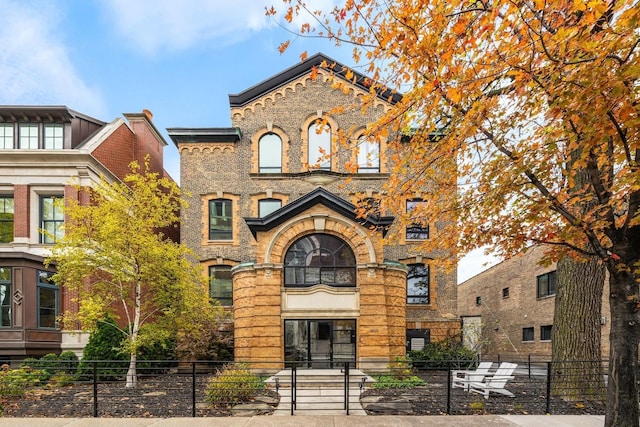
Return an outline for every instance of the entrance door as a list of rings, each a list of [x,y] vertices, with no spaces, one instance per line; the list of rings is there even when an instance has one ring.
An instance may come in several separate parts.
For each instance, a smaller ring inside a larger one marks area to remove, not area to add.
[[[343,366],[337,362],[355,361],[355,349],[356,337],[355,320],[285,320],[285,361],[290,362],[297,362],[296,366],[320,369],[329,369],[335,366]]]

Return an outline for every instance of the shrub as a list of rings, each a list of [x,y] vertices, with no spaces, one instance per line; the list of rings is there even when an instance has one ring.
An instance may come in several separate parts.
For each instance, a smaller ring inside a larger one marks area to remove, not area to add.
[[[84,380],[89,380],[93,378],[93,369],[94,361],[103,361],[96,363],[98,380],[112,380],[121,377],[125,375],[128,367],[128,356],[121,351],[124,338],[124,334],[119,328],[115,320],[107,314],[104,319],[98,323],[96,328],[90,335],[88,342],[83,351],[83,357],[79,367],[79,377]]]
[[[457,337],[451,337],[439,342],[434,342],[426,343],[424,349],[419,351],[410,351],[407,356],[412,362],[413,367],[420,369],[421,368],[427,369],[434,368],[458,368],[467,366],[477,358],[476,353],[464,347],[464,346]]]
[[[418,377],[414,375],[399,377],[392,375],[381,375],[374,377],[376,381],[372,384],[372,388],[376,389],[397,388],[411,388],[426,385],[425,381]]]
[[[229,364],[224,366],[209,382],[206,391],[206,398],[210,403],[218,405],[245,401],[254,396],[256,392],[265,388],[264,380],[252,373],[246,364],[237,364],[233,365]]]
[[[19,397],[24,395],[28,389],[40,384],[39,378],[42,374],[41,371],[34,370],[26,366],[13,370],[6,364],[0,368],[0,397]]]

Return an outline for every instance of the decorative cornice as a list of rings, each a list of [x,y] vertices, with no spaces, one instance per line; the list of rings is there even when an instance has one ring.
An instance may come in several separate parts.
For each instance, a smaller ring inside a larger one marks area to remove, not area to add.
[[[235,144],[223,143],[181,143],[177,145],[179,153],[187,152],[191,153],[195,152],[208,153],[217,153],[221,154],[227,152],[232,154],[235,150]]]

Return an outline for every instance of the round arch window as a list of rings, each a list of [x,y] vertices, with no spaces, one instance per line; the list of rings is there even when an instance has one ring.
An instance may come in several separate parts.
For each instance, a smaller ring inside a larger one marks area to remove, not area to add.
[[[356,262],[354,253],[346,242],[334,236],[326,234],[312,234],[299,239],[292,244],[287,251],[284,264],[285,274],[285,287],[306,287],[321,284],[342,287],[356,287]]]

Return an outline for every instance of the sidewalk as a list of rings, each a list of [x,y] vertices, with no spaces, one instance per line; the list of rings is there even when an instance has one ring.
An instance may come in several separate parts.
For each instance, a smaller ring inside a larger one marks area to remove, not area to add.
[[[513,427],[517,426],[526,427],[602,427],[604,423],[604,416],[523,415],[444,416],[320,416],[276,416],[197,418],[10,418],[0,417],[1,427],[115,427],[207,427],[211,426],[232,427],[281,427],[382,427],[447,426],[468,427],[480,426]]]

